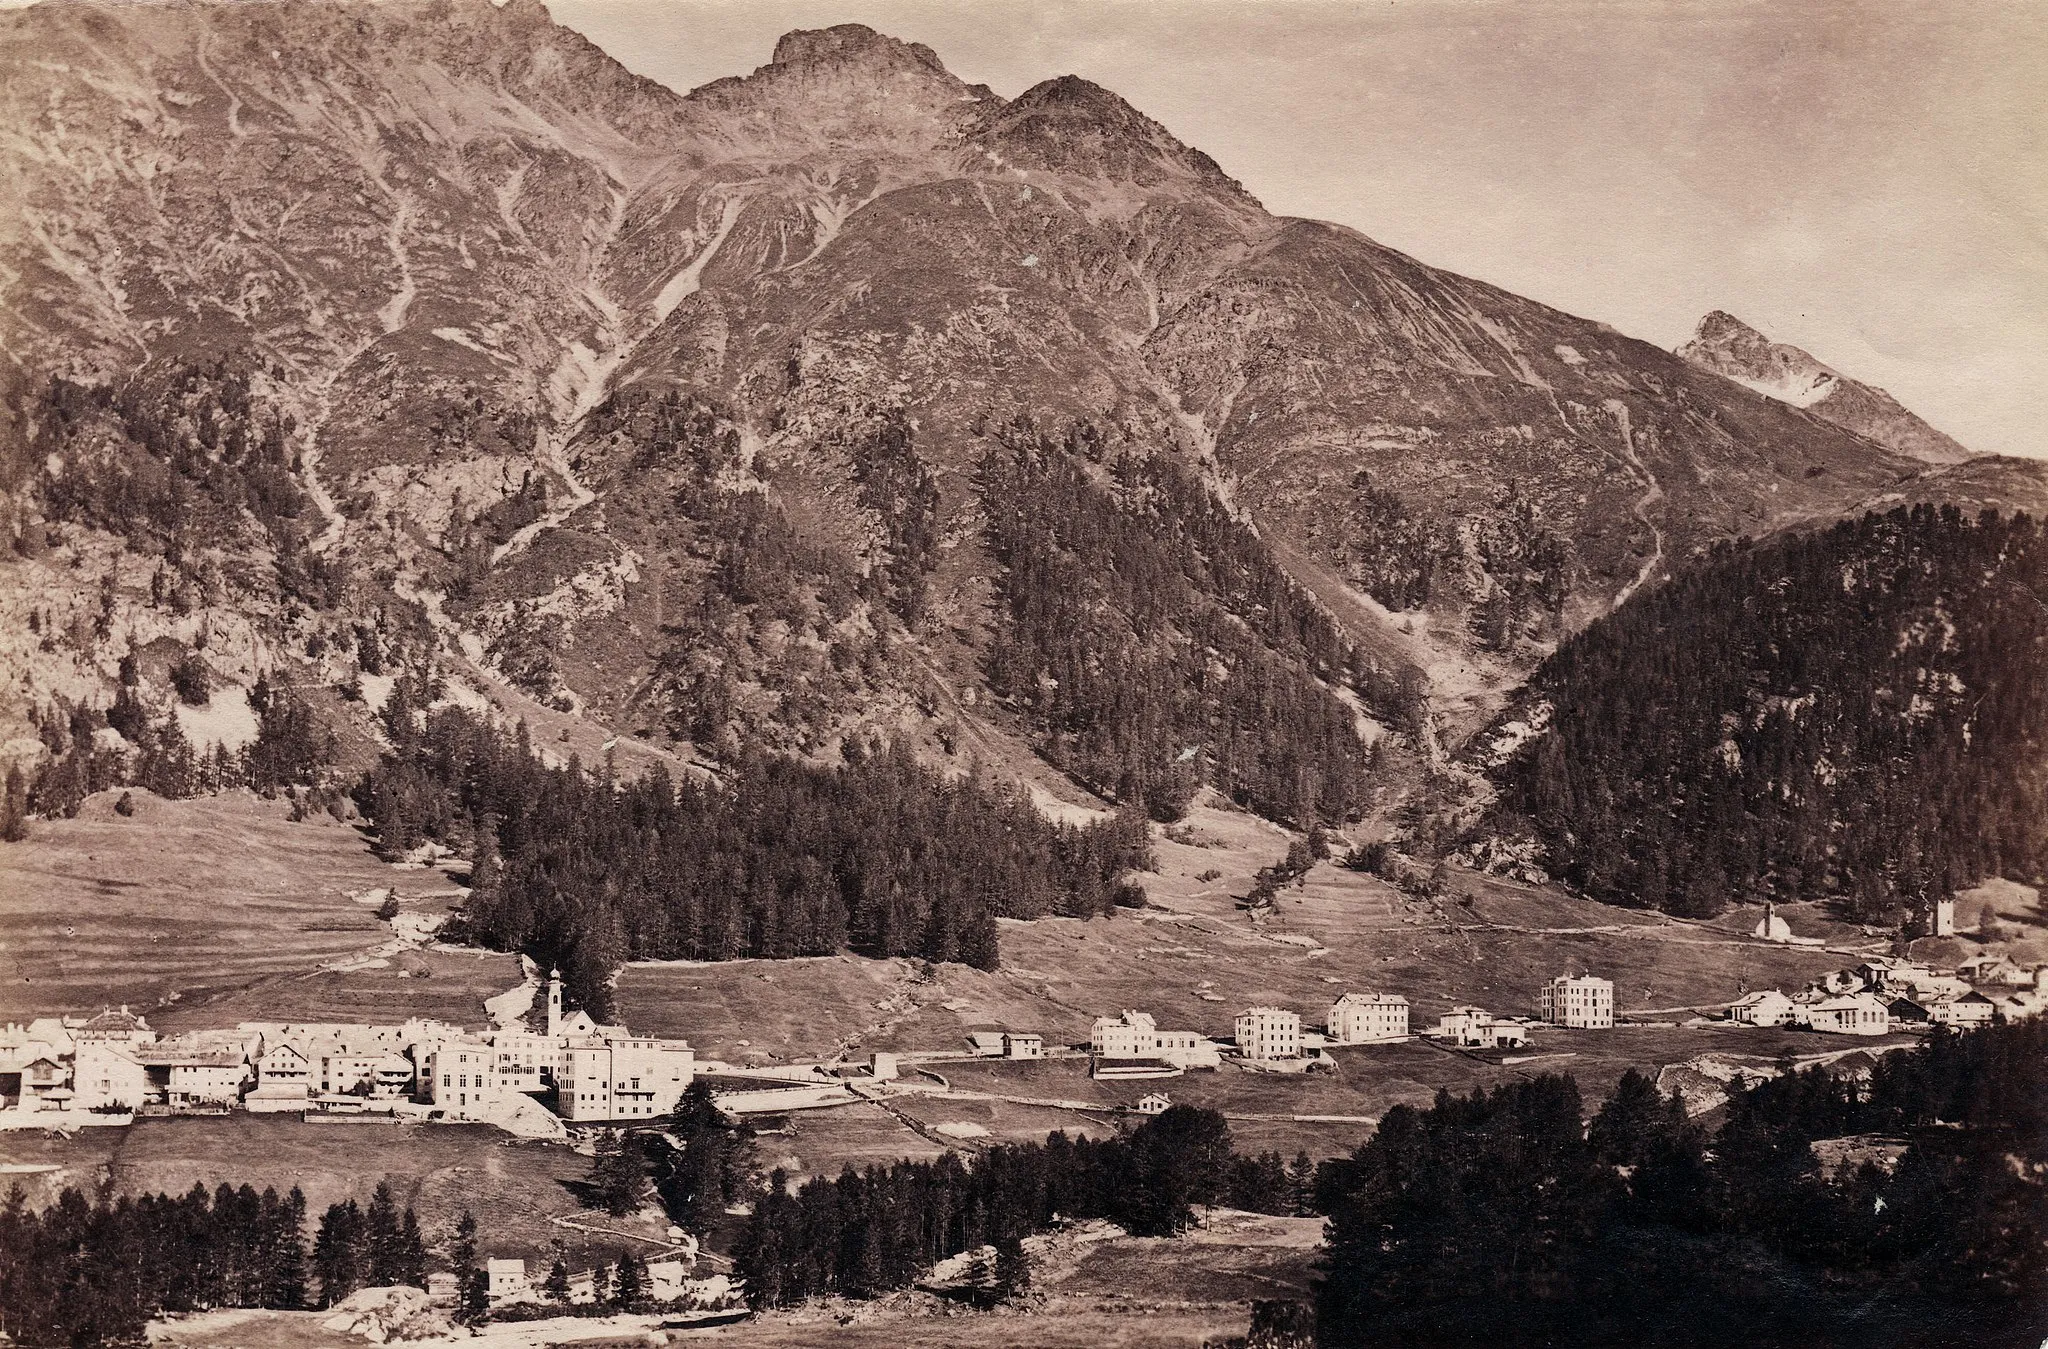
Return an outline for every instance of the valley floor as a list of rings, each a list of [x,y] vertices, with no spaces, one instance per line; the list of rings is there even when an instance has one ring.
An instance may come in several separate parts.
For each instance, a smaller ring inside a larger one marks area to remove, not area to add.
[[[1539,1071],[1571,1071],[1594,1101],[1630,1066],[1654,1070],[1710,1051],[1772,1060],[1855,1047],[1837,1036],[1685,1025],[1757,988],[1793,989],[1884,945],[1815,911],[1792,912],[1795,929],[1827,944],[1792,948],[1751,940],[1747,912],[1704,925],[1575,899],[1557,890],[1461,872],[1441,900],[1417,900],[1374,878],[1322,862],[1256,923],[1234,908],[1258,869],[1279,859],[1291,839],[1267,821],[1205,803],[1154,845],[1159,868],[1142,878],[1152,906],[1108,919],[1002,922],[999,971],[846,955],[783,961],[640,963],[617,980],[618,1018],[644,1033],[687,1038],[704,1058],[745,1066],[865,1059],[871,1052],[960,1053],[970,1030],[1005,1028],[1044,1035],[1048,1046],[1085,1043],[1096,1015],[1149,1010],[1163,1027],[1228,1037],[1236,1011],[1264,1003],[1297,1009],[1310,1025],[1346,990],[1402,993],[1420,1030],[1454,1004],[1476,1003],[1499,1015],[1534,1015],[1542,983],[1561,971],[1613,978],[1625,1025],[1603,1033],[1539,1028],[1519,1055],[1468,1054],[1421,1041],[1335,1050],[1336,1072],[1287,1077],[1228,1066],[1159,1083],[1094,1081],[1076,1059],[1031,1064],[935,1063],[919,1082],[953,1092],[803,1113],[763,1141],[763,1161],[805,1174],[834,1173],[844,1165],[986,1146],[982,1140],[1101,1130],[1151,1089],[1226,1113],[1242,1148],[1328,1155],[1351,1150],[1389,1106]],[[479,1024],[484,1000],[520,982],[515,957],[427,944],[391,952],[392,929],[372,916],[384,892],[424,916],[444,912],[463,893],[445,872],[380,862],[358,830],[329,820],[287,822],[282,805],[242,794],[173,802],[138,794],[134,817],[116,815],[110,792],[90,800],[77,820],[38,823],[31,841],[10,851],[0,934],[9,967],[0,1018],[132,1003],[165,1032],[255,1019],[396,1021],[413,1014]]]

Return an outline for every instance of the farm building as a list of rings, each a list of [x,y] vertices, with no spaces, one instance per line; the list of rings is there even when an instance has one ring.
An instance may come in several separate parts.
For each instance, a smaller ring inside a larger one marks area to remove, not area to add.
[[[1153,1092],[1141,1098],[1135,1108],[1138,1113],[1150,1116],[1162,1114],[1172,1106],[1171,1098],[1164,1092]]]
[[[2014,988],[2033,987],[2037,981],[2037,972],[2021,966],[2002,954],[1984,953],[1962,962],[1957,971],[1958,975],[1972,984]]]
[[[144,1068],[149,1081],[151,1098],[173,1106],[225,1106],[238,1102],[250,1072],[244,1052],[238,1048],[167,1039],[138,1049],[134,1055]]]

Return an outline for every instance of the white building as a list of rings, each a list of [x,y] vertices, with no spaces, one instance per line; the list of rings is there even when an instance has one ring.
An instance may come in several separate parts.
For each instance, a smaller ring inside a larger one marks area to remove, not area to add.
[[[388,1052],[380,1045],[353,1043],[343,1037],[321,1037],[305,1045],[303,1051],[307,1061],[309,1090],[320,1093],[355,1094],[374,1089],[379,1065]]]
[[[1817,1031],[1832,1033],[1872,1036],[1885,1034],[1889,1028],[1890,1014],[1886,1003],[1873,994],[1864,992],[1828,998],[1804,1005],[1794,1016],[1803,1015],[1804,1024]]]
[[[71,1065],[76,1047],[70,1031],[59,1018],[47,1017],[32,1020],[25,1026],[14,1022],[0,1029],[0,1110],[36,1111],[68,1108],[72,1096]]]
[[[1614,987],[1611,981],[1589,975],[1575,976],[1561,975],[1548,982],[1541,991],[1541,1010],[1543,1019],[1556,1025],[1579,1029],[1606,1029],[1614,1026]]]
[[[254,1060],[257,1084],[243,1099],[244,1108],[257,1113],[303,1111],[308,1108],[313,1090],[311,1066],[305,1054],[289,1041],[272,1041],[266,1035]]]
[[[118,1011],[106,1010],[72,1029],[73,1039],[79,1043],[93,1041],[127,1047],[132,1047],[154,1042],[158,1037],[140,1014],[132,1014],[124,1004]]]
[[[1253,1060],[1275,1060],[1299,1058],[1301,1050],[1301,1028],[1299,1015],[1293,1011],[1271,1006],[1257,1006],[1240,1013],[1235,1020],[1235,1039],[1240,1054]]]
[[[524,1093],[539,1093],[554,1081],[560,1062],[560,1041],[517,1027],[488,1032],[483,1036],[497,1052],[496,1071],[502,1085],[508,1090]]]
[[[1969,1029],[1989,1024],[1995,1019],[1997,1004],[1984,994],[1973,991],[1965,995],[1940,997],[1923,1004],[1933,1022],[1961,1029]]]
[[[1750,993],[1729,1007],[1728,1016],[1733,1021],[1761,1027],[1773,1027],[1785,1024],[1792,1019],[1794,1007],[1793,999],[1778,990],[1772,989]]]
[[[1527,1030],[1519,1023],[1500,1019],[1476,1006],[1463,1005],[1455,1007],[1440,1018],[1432,1037],[1466,1048],[1495,1048],[1519,1046],[1527,1042]]]
[[[78,1043],[73,1068],[74,1095],[72,1108],[85,1110],[135,1109],[151,1098],[147,1070],[133,1057],[128,1043],[110,1040],[83,1040]]]
[[[1161,1115],[1172,1106],[1170,1096],[1162,1092],[1154,1092],[1141,1098],[1135,1108],[1138,1113],[1149,1116]]]
[[[1221,1057],[1214,1043],[1196,1031],[1161,1031],[1149,1013],[1126,1010],[1120,1018],[1097,1017],[1091,1028],[1090,1050],[1096,1058],[1108,1060],[1157,1060],[1181,1067],[1215,1067],[1220,1065]]]
[[[1037,1059],[1043,1057],[1043,1040],[1041,1035],[1005,1032],[1003,1038],[1004,1057],[1013,1060],[1024,1060]]]
[[[422,1067],[426,1096],[448,1119],[483,1120],[496,1112],[505,1095],[496,1071],[496,1049],[477,1038],[460,1038],[443,1041],[430,1050]]]
[[[569,1121],[642,1121],[671,1113],[694,1077],[694,1051],[686,1041],[618,1034],[572,1039],[564,1049],[557,1079],[557,1111]]]
[[[525,1261],[521,1259],[499,1258],[488,1258],[485,1262],[488,1297],[493,1304],[524,1300],[533,1296],[533,1290],[528,1280]]]
[[[1345,993],[1331,1007],[1326,1025],[1330,1040],[1337,1044],[1360,1044],[1405,1039],[1409,1034],[1410,1006],[1401,994]]]
[[[251,1074],[245,1053],[238,1047],[183,1040],[162,1040],[132,1051],[134,1057],[143,1065],[149,1081],[151,1098],[175,1107],[225,1106],[237,1103]]]

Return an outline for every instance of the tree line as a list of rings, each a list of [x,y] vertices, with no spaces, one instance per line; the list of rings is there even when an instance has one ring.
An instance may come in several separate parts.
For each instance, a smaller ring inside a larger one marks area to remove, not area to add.
[[[1728,544],[1569,639],[1532,676],[1529,701],[1549,704],[1550,726],[1494,772],[1503,797],[1490,829],[1534,832],[1567,882],[1597,898],[1703,917],[1738,899],[1835,897],[1857,919],[1893,920],[1990,874],[2034,879],[2048,873],[2048,777],[2040,772],[2040,745],[2048,739],[2048,540],[2032,518],[1920,506],[1867,516],[1810,534]]]
[[[1299,824],[1338,823],[1357,814],[1366,800],[1371,755],[1357,733],[1355,714],[1335,690],[1350,689],[1391,716],[1403,694],[1396,681],[1350,643],[1320,606],[1280,568],[1255,530],[1218,500],[1196,473],[1168,455],[1112,450],[1094,426],[1081,425],[1059,441],[1021,424],[997,433],[979,464],[990,549],[1002,567],[1000,624],[986,661],[990,687],[1024,715],[1041,753],[1095,791],[1169,821],[1179,817],[1204,781],[1262,815]]]
[[[952,1153],[931,1161],[899,1162],[812,1180],[792,1192],[785,1172],[774,1172],[734,1248],[734,1267],[754,1308],[788,1305],[819,1294],[865,1298],[908,1286],[941,1260],[992,1244],[1000,1253],[1060,1220],[1108,1218],[1137,1235],[1172,1236],[1193,1224],[1194,1206],[1220,1204],[1262,1212],[1293,1212],[1306,1201],[1312,1173],[1305,1157],[1290,1171],[1275,1154],[1251,1158],[1234,1153],[1228,1123],[1215,1111],[1181,1105],[1171,1107],[1123,1136],[1095,1141],[1054,1132],[1042,1143],[998,1145],[974,1156],[971,1166]]]
[[[1081,827],[1049,822],[1020,791],[974,777],[949,779],[919,764],[906,747],[850,744],[836,769],[758,753],[731,764],[721,781],[673,781],[660,766],[630,784],[572,762],[553,768],[537,759],[522,727],[508,735],[458,707],[434,707],[431,684],[412,675],[399,680],[382,712],[391,747],[353,789],[385,852],[400,854],[431,838],[473,857],[472,888],[459,933],[497,949],[518,950],[562,971],[570,998],[599,1016],[609,1013],[611,975],[623,960],[807,956],[849,949],[871,956],[912,956],[993,968],[999,959],[997,917],[1094,916],[1143,899],[1124,874],[1150,862],[1145,822],[1125,815]]]
[[[1323,1166],[1316,1202],[1330,1220],[1318,1296],[1318,1342],[1327,1346],[1718,1345],[1748,1343],[1879,1346],[2034,1346],[2048,1329],[2048,1026],[2030,1022],[1960,1035],[1943,1030],[1923,1046],[1880,1056],[1867,1084],[1823,1066],[1733,1087],[1720,1128],[1711,1132],[1632,1070],[1586,1127],[1576,1082],[1554,1074],[1387,1112],[1372,1139],[1350,1157]],[[1879,1134],[1897,1157],[1823,1166],[1816,1140]]]
[[[18,768],[10,769],[0,803],[0,837],[21,837],[28,817],[71,818],[88,796],[116,786],[139,786],[168,799],[180,799],[242,786],[270,797],[285,789],[317,786],[335,753],[335,739],[306,702],[289,689],[260,676],[246,696],[257,717],[257,737],[236,752],[216,743],[209,753],[194,745],[181,729],[174,699],[156,703],[141,689],[132,657],[123,660],[114,699],[105,710],[60,699],[29,713],[46,753],[32,780]],[[97,733],[106,728],[119,733],[126,748],[106,744]]]
[[[306,1202],[296,1187],[286,1196],[221,1183],[211,1194],[202,1184],[177,1199],[163,1194],[90,1201],[79,1190],[67,1187],[50,1207],[39,1213],[29,1210],[18,1186],[0,1206],[0,1328],[23,1346],[78,1346],[138,1342],[145,1323],[157,1314],[227,1307],[299,1308],[309,1296],[309,1275],[303,1236]]]

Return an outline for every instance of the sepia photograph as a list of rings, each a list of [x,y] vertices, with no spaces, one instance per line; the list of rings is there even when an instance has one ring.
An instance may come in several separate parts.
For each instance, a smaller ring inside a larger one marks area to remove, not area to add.
[[[0,0],[0,1349],[2048,1349],[2048,4],[1890,0]]]

